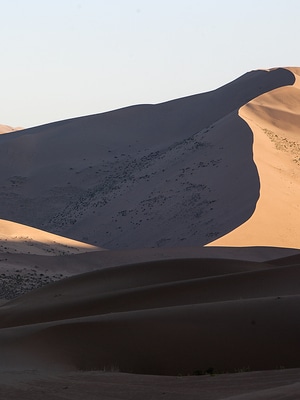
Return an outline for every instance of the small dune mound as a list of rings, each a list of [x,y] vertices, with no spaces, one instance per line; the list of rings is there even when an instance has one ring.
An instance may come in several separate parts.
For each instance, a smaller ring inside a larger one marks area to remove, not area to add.
[[[0,134],[4,134],[9,133],[16,131],[18,131],[23,129],[25,128],[19,127],[13,128],[13,127],[6,125],[4,125],[0,124]]]
[[[66,238],[43,231],[38,229],[13,222],[12,221],[0,220],[0,253],[19,253],[43,255],[59,255],[72,254],[76,253],[101,250],[99,247]]]

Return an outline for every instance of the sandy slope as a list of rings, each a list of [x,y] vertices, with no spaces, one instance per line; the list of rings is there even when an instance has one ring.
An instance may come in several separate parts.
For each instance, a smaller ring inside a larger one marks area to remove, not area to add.
[[[7,125],[4,125],[0,124],[0,134],[3,134],[12,132],[24,129],[24,128],[19,127],[15,128],[11,127]]]
[[[184,376],[174,377],[126,374],[106,372],[86,372],[47,374],[37,371],[11,371],[1,374],[2,382],[0,392],[4,399],[38,400],[43,399],[51,400],[64,399],[77,400],[85,398],[107,400],[132,400],[142,398],[146,400],[158,399],[175,400],[219,400],[298,400],[300,393],[300,387],[299,383],[300,369],[283,369],[275,371],[255,372],[207,376],[188,377]]]
[[[250,276],[254,266],[254,277],[246,285],[249,291],[256,295],[262,290],[265,297],[237,299],[238,292],[230,293],[231,301],[216,300],[185,306],[175,306],[105,314],[89,317],[60,320],[0,330],[0,396],[6,399],[53,399],[62,398],[75,400],[84,398],[121,399],[152,398],[180,399],[231,400],[277,400],[286,399],[297,400],[300,394],[299,379],[299,369],[287,369],[286,367],[297,365],[299,357],[299,321],[298,317],[299,297],[291,294],[300,278],[289,273],[294,267],[287,267],[286,274],[282,267],[262,266],[241,263],[240,269],[245,269]],[[36,318],[40,318],[42,312],[49,316],[51,307],[43,310],[36,305],[57,289],[57,284],[29,296],[25,300],[25,307],[32,303]],[[244,273],[239,272],[237,266],[226,260],[225,265],[215,263],[214,273],[222,272],[225,279],[233,279],[234,288],[239,290],[239,279]],[[62,308],[68,301],[76,307],[76,280],[66,282],[65,300],[60,296],[55,297]],[[23,315],[22,299],[1,309],[11,308],[11,317],[17,318]],[[153,373],[182,373],[178,376],[139,375],[107,371],[113,370]],[[96,289],[94,279],[88,285],[89,275],[83,279],[87,291],[81,290],[79,295],[81,299],[85,296],[95,299],[89,292],[92,287]],[[249,367],[274,369],[270,371],[217,374],[221,371],[234,370],[238,364],[237,371],[245,371]],[[188,274],[186,264],[182,270],[175,267],[175,271],[189,275],[191,271],[207,274],[208,265],[195,269],[192,264]],[[222,297],[225,286],[221,287],[208,291]],[[188,372],[198,374],[207,370],[208,376],[180,376]],[[111,284],[125,284],[117,273]],[[209,284],[210,278],[202,276],[202,283]],[[111,301],[108,296],[103,302],[109,308]],[[288,266],[288,259],[275,262]],[[255,281],[260,273],[264,274],[263,280]],[[146,303],[149,298],[146,291],[142,297]],[[213,281],[223,276],[210,276]],[[2,310],[1,321],[6,321]],[[151,270],[152,280],[156,274]],[[95,368],[101,371],[88,371]],[[140,284],[140,278],[134,284]],[[291,263],[296,261],[294,255]]]
[[[132,264],[143,263],[153,261],[193,259],[199,259],[203,258],[210,259],[228,259],[271,263],[275,259],[280,259],[292,256],[297,257],[299,250],[295,249],[264,247],[249,247],[245,248],[239,247],[179,247],[177,248],[160,248],[128,250],[104,251],[94,251],[76,254],[65,255],[61,255],[49,257],[50,253],[46,252],[47,255],[42,255],[18,253],[3,253],[0,259],[0,273],[1,277],[0,286],[0,302],[4,303],[34,289],[66,277],[107,268],[116,267]]]
[[[296,80],[293,86],[287,86],[275,89],[256,98],[248,103],[239,110],[239,114],[249,125],[254,134],[253,155],[254,161],[257,167],[260,183],[260,195],[254,212],[247,222],[221,238],[210,243],[215,246],[253,246],[258,245],[300,248],[299,224],[300,220],[300,137],[299,129],[300,123],[300,68],[289,68],[295,74]]]
[[[19,253],[43,255],[61,255],[100,250],[101,248],[84,243],[66,238],[27,226],[13,222],[4,220],[0,220],[0,253]]]
[[[104,369],[117,368],[124,372],[159,374],[184,374],[207,370],[230,371],[237,369],[272,369],[298,366],[300,328],[298,310],[300,304],[299,287],[299,266],[293,257],[291,265],[284,257],[283,266],[279,260],[277,265],[233,260],[215,259],[168,260],[141,264],[113,267],[66,279],[37,290],[6,304],[0,308],[1,321],[0,338],[1,366],[7,368],[30,369],[34,368],[85,369]]]
[[[239,108],[258,96],[294,84],[295,76],[291,71],[281,68],[270,71],[253,71],[214,91],[154,105],[141,105],[92,116],[63,121],[0,136],[0,217],[81,241],[107,248],[129,248],[193,246],[206,244],[238,227],[252,215],[258,199],[260,182],[252,152],[253,133],[247,124],[238,114]]]

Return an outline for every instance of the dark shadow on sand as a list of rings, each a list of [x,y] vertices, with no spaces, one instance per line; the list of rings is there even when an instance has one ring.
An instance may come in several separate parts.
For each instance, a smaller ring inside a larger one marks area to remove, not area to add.
[[[62,121],[0,136],[0,169],[1,203],[0,218],[14,221],[78,240],[113,249],[121,248],[189,246],[206,244],[226,234],[246,221],[253,213],[259,194],[259,179],[252,152],[253,135],[249,127],[238,115],[239,108],[255,97],[281,86],[292,85],[296,79],[290,71],[280,68],[272,71],[253,71],[216,90],[155,105],[142,105],[129,107],[101,114]],[[195,172],[197,181],[201,188],[189,193],[187,184],[189,175],[182,177],[181,192],[170,195],[163,189],[161,194],[168,202],[170,211],[176,203],[176,212],[166,215],[164,203],[161,207],[158,200],[145,218],[141,217],[143,212],[143,201],[149,201],[149,193],[137,204],[136,197],[147,191],[148,186],[157,187],[157,182],[173,179],[176,168],[188,167],[192,150],[196,160],[204,165]],[[184,156],[179,166],[174,166],[172,155],[181,143]],[[125,208],[132,209],[132,214],[118,216]],[[161,166],[162,157],[172,161]],[[203,148],[201,140],[209,143],[210,147]],[[60,177],[66,173],[66,181],[62,182]],[[89,232],[81,232],[84,224]],[[193,139],[198,149],[192,149]],[[105,225],[102,219],[109,216]],[[155,235],[149,236],[151,231],[156,231]],[[213,221],[211,215],[218,215]],[[120,228],[119,220],[125,226]],[[161,168],[165,169],[163,177]],[[119,218],[115,225],[113,221]]]

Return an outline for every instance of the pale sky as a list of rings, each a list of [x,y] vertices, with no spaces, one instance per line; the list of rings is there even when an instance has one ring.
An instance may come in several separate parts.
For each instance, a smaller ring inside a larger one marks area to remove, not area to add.
[[[135,104],[155,103],[215,89],[251,70],[279,66],[300,66],[300,53],[298,44],[300,35],[300,0],[203,0],[0,0],[0,28],[1,68],[0,83],[1,91],[0,124],[28,127],[79,116],[98,113]]]

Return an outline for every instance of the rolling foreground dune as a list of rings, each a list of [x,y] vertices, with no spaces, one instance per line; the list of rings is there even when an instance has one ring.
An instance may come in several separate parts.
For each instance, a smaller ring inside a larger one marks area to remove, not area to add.
[[[204,373],[212,368],[216,372],[232,372],[245,369],[254,370],[299,367],[299,335],[300,323],[297,311],[300,305],[299,280],[299,255],[289,264],[286,258],[274,264],[222,259],[194,259],[168,260],[112,267],[68,278],[36,290],[3,305],[0,309],[0,322],[1,366],[31,368],[60,368],[75,370],[105,370],[117,369],[123,372],[170,375]],[[11,349],[19,349],[11,360]]]
[[[225,400],[300,399],[300,320],[298,315],[300,304],[300,239],[299,232],[300,177],[300,114],[299,67],[253,71],[214,91],[154,105],[140,105],[97,115],[62,121],[18,132],[4,130],[0,138],[0,184],[1,188],[0,235],[0,399],[75,399],[90,398],[113,399],[221,399]]]
[[[34,399],[45,393],[52,399],[68,390],[66,398],[80,399],[92,393],[104,396],[100,398],[132,399],[140,393],[157,398],[164,393],[169,398],[196,398],[200,394],[203,399],[230,399],[233,395],[251,399],[298,398],[300,393],[299,344],[300,324],[298,314],[300,303],[299,286],[300,256],[299,252],[293,256],[262,262],[232,260],[221,258],[196,258],[158,261],[109,267],[78,275],[50,284],[7,303],[0,307],[0,369],[3,380],[0,389],[2,395]],[[177,375],[175,379],[158,377],[153,375]],[[205,375],[196,377],[186,377],[186,375]],[[155,387],[149,388],[150,380]],[[136,379],[133,374],[140,374]]]

